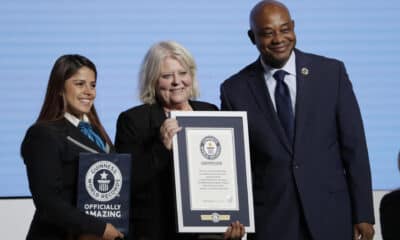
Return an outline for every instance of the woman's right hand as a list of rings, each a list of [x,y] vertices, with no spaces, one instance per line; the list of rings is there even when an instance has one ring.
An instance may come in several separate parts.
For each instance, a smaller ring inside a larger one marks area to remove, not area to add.
[[[106,240],[114,240],[119,237],[119,238],[123,238],[124,236],[121,232],[116,229],[112,224],[108,223],[107,222],[106,227],[103,235],[103,239]]]
[[[181,126],[180,128],[176,119],[166,119],[163,123],[160,128],[160,136],[161,140],[166,148],[169,150],[173,149],[172,148],[172,140],[175,134],[183,128]]]

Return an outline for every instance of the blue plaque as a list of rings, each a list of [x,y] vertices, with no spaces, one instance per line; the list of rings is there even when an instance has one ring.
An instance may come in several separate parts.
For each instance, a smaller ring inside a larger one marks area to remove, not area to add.
[[[77,206],[82,212],[95,217],[112,224],[127,237],[129,232],[130,189],[130,185],[131,163],[130,154],[107,154],[85,153],[81,153],[79,163],[79,176],[78,183]]]

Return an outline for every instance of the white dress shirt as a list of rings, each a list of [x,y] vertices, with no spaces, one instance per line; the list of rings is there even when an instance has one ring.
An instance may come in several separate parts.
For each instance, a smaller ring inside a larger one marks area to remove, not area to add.
[[[65,111],[64,116],[71,124],[72,124],[76,127],[78,127],[79,123],[81,120],[75,116],[70,113],[66,112]],[[90,122],[86,114],[84,114],[83,117],[82,121],[90,123]]]

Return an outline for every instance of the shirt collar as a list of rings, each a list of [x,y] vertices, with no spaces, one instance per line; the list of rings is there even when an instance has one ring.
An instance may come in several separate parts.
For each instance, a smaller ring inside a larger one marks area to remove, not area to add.
[[[65,118],[72,124],[76,127],[78,127],[79,123],[81,120],[76,117],[73,115],[67,112],[65,112],[64,115]],[[82,121],[90,123],[90,122],[86,114],[84,114],[83,117]]]
[[[271,75],[272,76],[275,71],[280,70],[284,70],[290,74],[291,75],[296,76],[296,70],[295,57],[295,53],[296,52],[292,51],[288,60],[285,65],[281,68],[279,69],[273,68],[265,63],[261,57],[260,56],[261,62],[261,63],[265,72],[266,73],[270,73]]]

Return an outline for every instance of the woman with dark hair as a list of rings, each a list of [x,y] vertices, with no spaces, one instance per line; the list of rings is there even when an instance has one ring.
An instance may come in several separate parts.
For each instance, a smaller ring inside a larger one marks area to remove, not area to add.
[[[69,240],[76,239],[102,239],[111,240],[124,236],[112,224],[104,222],[92,216],[87,215],[76,208],[77,190],[78,161],[80,152],[94,152],[107,153],[112,148],[112,144],[98,117],[93,103],[96,96],[96,80],[97,74],[95,65],[86,57],[78,55],[64,55],[57,59],[51,72],[43,105],[37,120],[28,130],[21,146],[21,153],[26,166],[30,189],[36,210],[26,239],[65,239]]]

